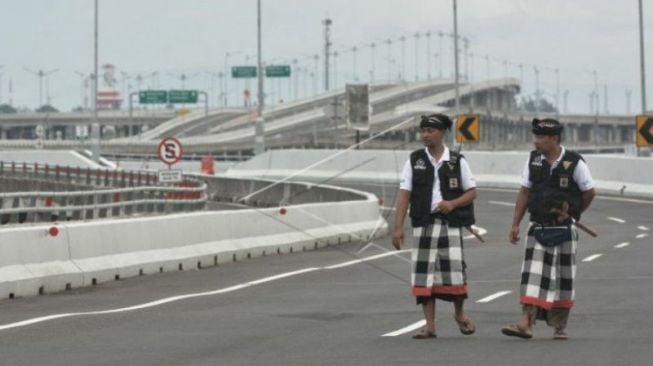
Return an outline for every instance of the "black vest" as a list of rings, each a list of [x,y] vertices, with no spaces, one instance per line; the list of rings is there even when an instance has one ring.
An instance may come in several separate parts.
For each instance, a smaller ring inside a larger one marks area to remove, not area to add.
[[[583,160],[582,156],[576,152],[567,150],[558,165],[551,171],[549,162],[537,151],[532,151],[529,160],[529,179],[533,184],[529,191],[528,202],[528,210],[530,214],[530,220],[536,222],[544,224],[548,224],[556,220],[557,215],[546,212],[547,202],[554,195],[562,193],[569,204],[569,214],[577,220],[580,218],[580,213],[582,193],[577,183],[573,178],[574,171],[580,160]]]
[[[412,171],[412,189],[410,199],[410,215],[412,227],[421,227],[431,225],[434,221],[434,217],[431,212],[432,195],[435,181],[434,174],[434,167],[431,163],[425,150],[421,149],[411,153],[410,160]],[[460,161],[463,156],[455,152],[450,152],[450,160],[443,163],[438,171],[441,192],[443,199],[448,201],[460,197],[464,192],[462,185]],[[475,224],[473,203],[459,208],[441,217],[452,227],[465,227]]]

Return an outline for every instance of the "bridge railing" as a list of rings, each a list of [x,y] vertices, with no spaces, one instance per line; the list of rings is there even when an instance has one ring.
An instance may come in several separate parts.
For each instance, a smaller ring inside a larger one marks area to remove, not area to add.
[[[207,202],[206,183],[194,177],[184,176],[184,181],[174,184],[159,184],[157,175],[146,172],[134,172],[88,169],[9,162],[0,162],[0,224],[55,221],[60,220],[85,220],[101,218],[133,216],[204,210]]]

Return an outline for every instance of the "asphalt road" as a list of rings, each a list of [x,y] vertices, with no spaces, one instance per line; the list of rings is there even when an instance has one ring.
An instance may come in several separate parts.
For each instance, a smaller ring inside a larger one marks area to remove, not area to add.
[[[653,302],[653,201],[628,201],[598,198],[583,221],[599,233],[597,240],[581,234],[578,256],[577,308],[572,311],[568,341],[552,341],[552,330],[539,322],[532,341],[519,340],[500,335],[500,327],[517,320],[519,314],[518,293],[522,247],[506,243],[515,191],[481,190],[476,205],[478,225],[487,230],[486,245],[467,239],[466,248],[471,294],[466,306],[478,329],[474,336],[461,336],[454,323],[452,306],[438,302],[438,339],[417,341],[410,338],[414,331],[405,329],[423,318],[410,293],[408,252],[392,252],[389,237],[366,243],[333,246],[317,251],[265,257],[201,270],[143,276],[57,294],[0,301],[0,365],[428,365],[540,365],[563,364],[596,365],[649,365],[653,356],[653,322],[650,315]],[[384,205],[392,206],[394,187],[366,186],[368,190],[384,196]],[[383,211],[391,222],[392,209]],[[489,296],[496,297],[488,302],[477,302]],[[363,258],[372,258],[366,261],[351,262]]]

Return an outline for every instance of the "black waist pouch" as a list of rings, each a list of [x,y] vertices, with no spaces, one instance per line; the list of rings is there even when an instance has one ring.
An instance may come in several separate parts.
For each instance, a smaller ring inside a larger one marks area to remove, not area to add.
[[[542,245],[548,247],[553,247],[572,240],[572,234],[571,227],[567,226],[545,226],[533,225],[529,231],[529,237],[530,235],[534,236],[535,240]]]

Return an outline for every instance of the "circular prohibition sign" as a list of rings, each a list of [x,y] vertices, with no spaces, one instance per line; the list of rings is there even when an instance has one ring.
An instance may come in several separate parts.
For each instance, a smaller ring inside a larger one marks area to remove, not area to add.
[[[160,143],[158,147],[158,155],[161,161],[166,164],[171,165],[176,163],[181,159],[183,152],[182,146],[178,139],[172,137],[168,137],[163,139]]]

